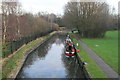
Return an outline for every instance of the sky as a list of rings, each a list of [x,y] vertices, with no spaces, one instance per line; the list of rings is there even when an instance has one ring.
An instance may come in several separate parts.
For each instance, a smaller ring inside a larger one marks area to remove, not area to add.
[[[70,0],[19,0],[22,6],[23,10],[25,10],[25,11],[34,13],[41,12],[46,12],[50,13],[59,14],[63,15],[64,9],[65,4]],[[118,1],[120,1],[120,0],[106,0],[107,2],[111,7],[111,8],[114,7],[115,9],[115,13],[119,12],[118,11]]]

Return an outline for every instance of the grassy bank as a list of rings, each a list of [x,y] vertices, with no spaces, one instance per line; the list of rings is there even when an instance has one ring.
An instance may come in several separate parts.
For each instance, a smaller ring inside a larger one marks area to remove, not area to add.
[[[25,56],[27,52],[28,51],[35,47],[39,44],[44,40],[50,37],[54,34],[56,33],[54,32],[46,36],[42,37],[39,38],[33,41],[32,41],[25,45],[21,48],[20,49],[20,50],[15,53],[16,54],[11,57],[6,59],[5,60],[2,66],[2,78],[10,78],[11,76],[10,75],[14,74],[14,70],[15,72],[20,65],[23,60],[24,58],[25,60]]]
[[[82,39],[82,41],[86,43],[93,51],[95,51],[98,56],[99,56],[108,64],[117,72],[118,72],[118,31],[108,31],[103,39]]]
[[[77,49],[78,49],[82,52],[79,53],[79,55],[82,61],[87,63],[85,66],[88,72],[92,78],[107,78],[107,77],[104,73],[100,68],[90,56],[80,45],[80,43],[77,47],[76,45]],[[76,38],[72,37],[74,42],[75,43],[79,43]]]

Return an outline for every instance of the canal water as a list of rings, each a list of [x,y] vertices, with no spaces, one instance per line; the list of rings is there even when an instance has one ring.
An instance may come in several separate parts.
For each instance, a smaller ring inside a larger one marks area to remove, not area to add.
[[[31,53],[30,54],[26,60],[22,68],[19,73],[18,72],[17,78],[84,78],[83,72],[81,68],[78,63],[77,59],[74,57],[75,58],[70,58],[66,57],[64,53],[65,49],[65,41],[66,35],[64,34],[56,34],[47,41],[40,46],[34,51]]]

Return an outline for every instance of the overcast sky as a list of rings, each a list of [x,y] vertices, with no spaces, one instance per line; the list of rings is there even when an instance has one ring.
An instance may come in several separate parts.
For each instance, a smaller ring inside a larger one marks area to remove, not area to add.
[[[64,7],[65,5],[69,0],[20,0],[21,3],[24,10],[28,12],[31,12],[36,13],[40,11],[46,12],[45,11],[49,13],[62,14],[63,14]],[[118,1],[120,1],[120,0],[107,0],[108,3],[111,7],[115,7],[116,11],[117,13],[118,11]]]

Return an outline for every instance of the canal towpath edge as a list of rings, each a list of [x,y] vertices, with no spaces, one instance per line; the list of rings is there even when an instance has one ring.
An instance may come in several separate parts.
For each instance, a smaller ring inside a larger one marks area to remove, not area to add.
[[[92,50],[82,41],[75,35],[73,36],[78,40],[81,45],[91,57],[98,65],[102,70],[108,77],[109,78],[118,78],[118,76],[117,72],[116,72],[107,64],[98,56],[97,57],[96,53]]]

